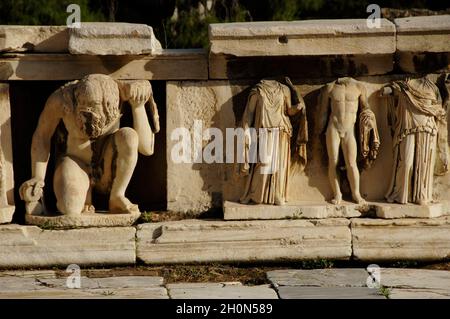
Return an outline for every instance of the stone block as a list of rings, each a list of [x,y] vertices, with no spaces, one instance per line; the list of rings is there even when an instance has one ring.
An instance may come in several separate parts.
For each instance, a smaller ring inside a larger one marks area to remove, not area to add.
[[[0,268],[37,267],[46,267],[59,266],[66,267],[71,264],[86,265],[122,265],[135,263],[135,239],[136,229],[132,227],[98,228],[63,230],[43,230],[35,226],[3,225],[0,229]]]
[[[299,269],[277,270],[267,272],[267,279],[276,287],[291,286],[340,287],[366,287],[366,281],[368,277],[367,271],[363,269],[353,268],[344,269],[339,268],[337,269],[315,269],[309,270]]]
[[[423,16],[400,18],[394,20],[397,32],[397,50],[401,52],[450,52],[450,15],[437,15],[435,16]]]
[[[69,34],[69,29],[65,26],[31,26],[9,25],[2,25],[0,28],[0,52],[40,52],[55,53],[68,52]]]
[[[443,216],[450,215],[450,201],[441,201],[443,202],[432,203],[425,205],[408,204],[382,203],[378,203],[376,206],[376,213],[377,217],[382,218],[394,219],[399,218],[434,218]]]
[[[187,284],[182,283],[178,284],[168,284],[167,287],[171,299],[278,299],[277,293],[268,285],[250,286],[245,286],[233,283],[232,284],[224,283],[191,283]]]
[[[361,217],[361,212],[369,209],[369,205],[358,205],[351,203],[345,203],[341,205],[333,205],[320,202],[303,202],[293,203],[289,202],[285,205],[280,206],[274,205],[248,205],[235,202],[225,201],[223,207],[225,220],[255,220],[278,219],[313,219]]]
[[[277,289],[280,299],[385,299],[385,297],[380,294],[377,289],[371,289],[364,287],[308,287],[284,286]]]
[[[413,289],[435,289],[445,291],[450,295],[450,271],[441,270],[419,269],[409,269],[387,268],[380,268],[380,281],[383,286],[392,288]]]
[[[239,221],[219,221],[189,220],[144,224],[138,225],[137,240],[137,258],[147,264],[226,262],[251,262],[318,259],[322,258],[333,259],[348,259],[351,254],[350,232],[348,226],[349,221],[345,219],[329,219],[321,220]]]
[[[209,24],[209,37],[212,54],[227,54],[239,57],[252,56],[280,56],[354,54],[384,54],[396,52],[395,25],[386,19],[381,19],[381,26],[377,28],[369,28],[366,19],[342,19],[340,20],[314,20],[271,22],[248,22]]]
[[[91,22],[89,23],[81,23],[81,28],[70,28],[70,33],[68,50],[72,54],[105,55],[126,55],[155,54],[162,49],[161,45],[155,37],[152,27],[142,24],[118,23],[111,23]]]
[[[353,249],[353,254],[356,259],[367,261],[381,261],[416,260],[426,261],[427,260],[444,260],[449,258],[450,254],[450,216],[431,219],[417,219],[413,218],[405,219],[352,219],[351,226]]]

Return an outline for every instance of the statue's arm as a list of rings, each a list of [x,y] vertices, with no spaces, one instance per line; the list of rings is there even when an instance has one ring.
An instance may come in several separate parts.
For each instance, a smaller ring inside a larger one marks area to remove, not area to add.
[[[62,118],[63,104],[61,92],[59,89],[49,97],[45,105],[44,109],[40,115],[37,127],[33,135],[31,148],[32,178],[43,181],[45,178],[47,166],[50,154],[51,144],[51,139],[55,131],[57,126]]]
[[[31,163],[32,175],[31,179],[23,183],[19,189],[20,196],[26,203],[26,209],[27,213],[39,213],[43,211],[41,206],[38,201],[42,198],[45,178],[50,153],[51,141],[53,134],[62,117],[63,101],[61,90],[56,90],[48,99],[39,119],[37,127],[33,135],[31,150]]]
[[[150,82],[146,80],[141,80],[139,81],[123,81],[119,84],[122,99],[129,102],[131,106],[133,119],[133,126],[139,136],[138,151],[143,155],[149,156],[154,153],[155,135],[151,128],[145,107],[145,103],[149,102],[151,106],[150,113],[156,123],[155,127],[155,131],[159,131],[159,117],[157,113],[156,103],[153,98],[153,94]]]
[[[367,91],[365,85],[360,83],[359,85],[360,93],[359,99],[361,110],[362,111],[363,111],[370,108],[368,101]]]

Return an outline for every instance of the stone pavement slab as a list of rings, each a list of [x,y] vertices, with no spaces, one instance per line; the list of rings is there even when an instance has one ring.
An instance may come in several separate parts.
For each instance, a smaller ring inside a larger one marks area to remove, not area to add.
[[[139,276],[131,276],[100,278],[93,278],[81,277],[81,289],[69,289],[66,284],[66,278],[47,278],[37,275],[34,277],[27,273],[25,277],[11,276],[7,276],[3,273],[0,277],[0,299],[7,298],[41,298],[45,299],[50,298],[62,299],[69,298],[102,298],[167,299],[168,297],[166,288],[162,286],[163,282],[163,277]]]
[[[382,268],[380,271],[381,277],[381,284],[386,287],[413,289],[439,289],[444,290],[450,293],[450,271],[440,270],[418,269],[409,269],[387,268]]]
[[[272,284],[276,287],[283,286],[306,286],[329,287],[366,287],[366,282],[368,275],[365,269],[357,269],[350,268],[348,269],[324,269],[302,270],[277,270],[268,272],[267,277]]]
[[[175,299],[278,299],[277,293],[269,285],[251,286],[243,286],[238,283],[188,283],[190,284],[181,283],[179,284],[168,284],[167,287],[170,298]]]
[[[377,289],[371,289],[363,287],[317,287],[295,286],[282,286],[277,289],[280,299],[385,299],[385,297],[379,293]]]
[[[450,290],[428,289],[391,289],[389,295],[389,299],[450,299]]]

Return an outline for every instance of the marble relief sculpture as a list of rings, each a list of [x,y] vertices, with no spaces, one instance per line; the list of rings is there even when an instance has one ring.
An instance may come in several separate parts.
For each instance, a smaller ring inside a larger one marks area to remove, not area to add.
[[[245,162],[240,169],[240,174],[247,177],[244,193],[239,202],[246,204],[250,203],[284,205],[287,200],[291,162],[291,140],[293,133],[293,128],[290,117],[301,112],[299,119],[300,126],[295,145],[296,158],[299,158],[302,166],[306,164],[307,120],[304,101],[289,79],[285,78],[285,84],[275,80],[261,80],[250,92],[242,120],[242,126],[246,131],[250,128],[256,129],[256,135],[247,135],[245,143]],[[250,161],[252,148],[256,153],[262,148],[267,156],[265,160]]]
[[[360,175],[357,161],[358,159],[358,148],[361,155],[364,166],[369,166],[377,158],[380,142],[375,115],[371,110],[368,103],[366,91],[364,84],[352,78],[346,77],[337,79],[337,80],[328,84],[322,88],[319,97],[319,114],[320,118],[317,127],[317,133],[321,133],[326,129],[326,142],[328,157],[328,171],[329,179],[334,197],[331,202],[334,204],[340,204],[342,200],[342,195],[337,170],[339,162],[339,152],[341,147],[344,156],[346,171],[352,194],[354,201],[359,204],[364,204],[365,202],[360,193]]]
[[[31,153],[32,178],[20,186],[20,196],[26,203],[27,214],[39,215],[46,211],[42,204],[44,182],[47,171],[52,137],[56,132],[63,145],[58,147],[53,184],[59,212],[67,216],[79,216],[83,214],[96,212],[92,200],[92,191],[109,195],[109,214],[139,214],[138,206],[132,203],[126,198],[125,193],[137,163],[138,153],[149,156],[154,152],[155,133],[159,132],[159,118],[150,83],[146,81],[117,81],[106,75],[92,74],[78,81],[71,82],[57,89],[48,99],[39,119],[38,124],[33,136]],[[134,127],[120,127],[120,120],[122,113],[122,104],[126,101],[130,104]],[[146,104],[150,105],[149,115],[153,121],[151,126],[149,122],[146,110]]]
[[[442,174],[448,171],[447,114],[443,106],[439,89],[427,76],[417,79],[407,79],[403,81],[395,81],[382,89],[382,95],[390,97],[389,122],[392,127],[394,151],[394,164],[392,176],[386,198],[388,202],[395,202],[403,204],[410,202],[422,205],[428,204],[433,201],[433,182],[435,173]]]

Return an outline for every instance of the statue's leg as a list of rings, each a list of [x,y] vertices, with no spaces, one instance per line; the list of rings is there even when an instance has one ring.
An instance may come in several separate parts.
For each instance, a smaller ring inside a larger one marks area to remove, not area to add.
[[[357,145],[355,137],[352,131],[346,134],[342,144],[344,157],[347,170],[347,175],[350,185],[353,199],[359,204],[365,203],[365,201],[360,194],[360,176],[357,164]]]
[[[108,143],[108,147],[113,147],[115,151],[114,165],[110,165],[111,174],[107,171],[103,172],[105,176],[111,176],[112,180],[109,202],[109,209],[111,213],[129,213],[138,211],[138,207],[130,202],[125,196],[126,189],[130,181],[136,165],[138,157],[138,136],[135,130],[131,128],[126,127],[120,129],[115,133],[113,135],[113,143]]]
[[[90,200],[88,196],[90,185],[90,180],[85,164],[66,155],[60,162],[55,170],[54,179],[54,190],[57,201],[57,207],[60,212],[66,215],[77,215],[82,213],[85,207],[85,203]]]
[[[342,198],[342,194],[340,190],[339,181],[336,171],[339,157],[340,137],[338,131],[330,124],[327,129],[326,136],[326,141],[328,157],[328,173],[330,184],[333,192],[334,198],[330,201],[334,204],[340,204]]]

